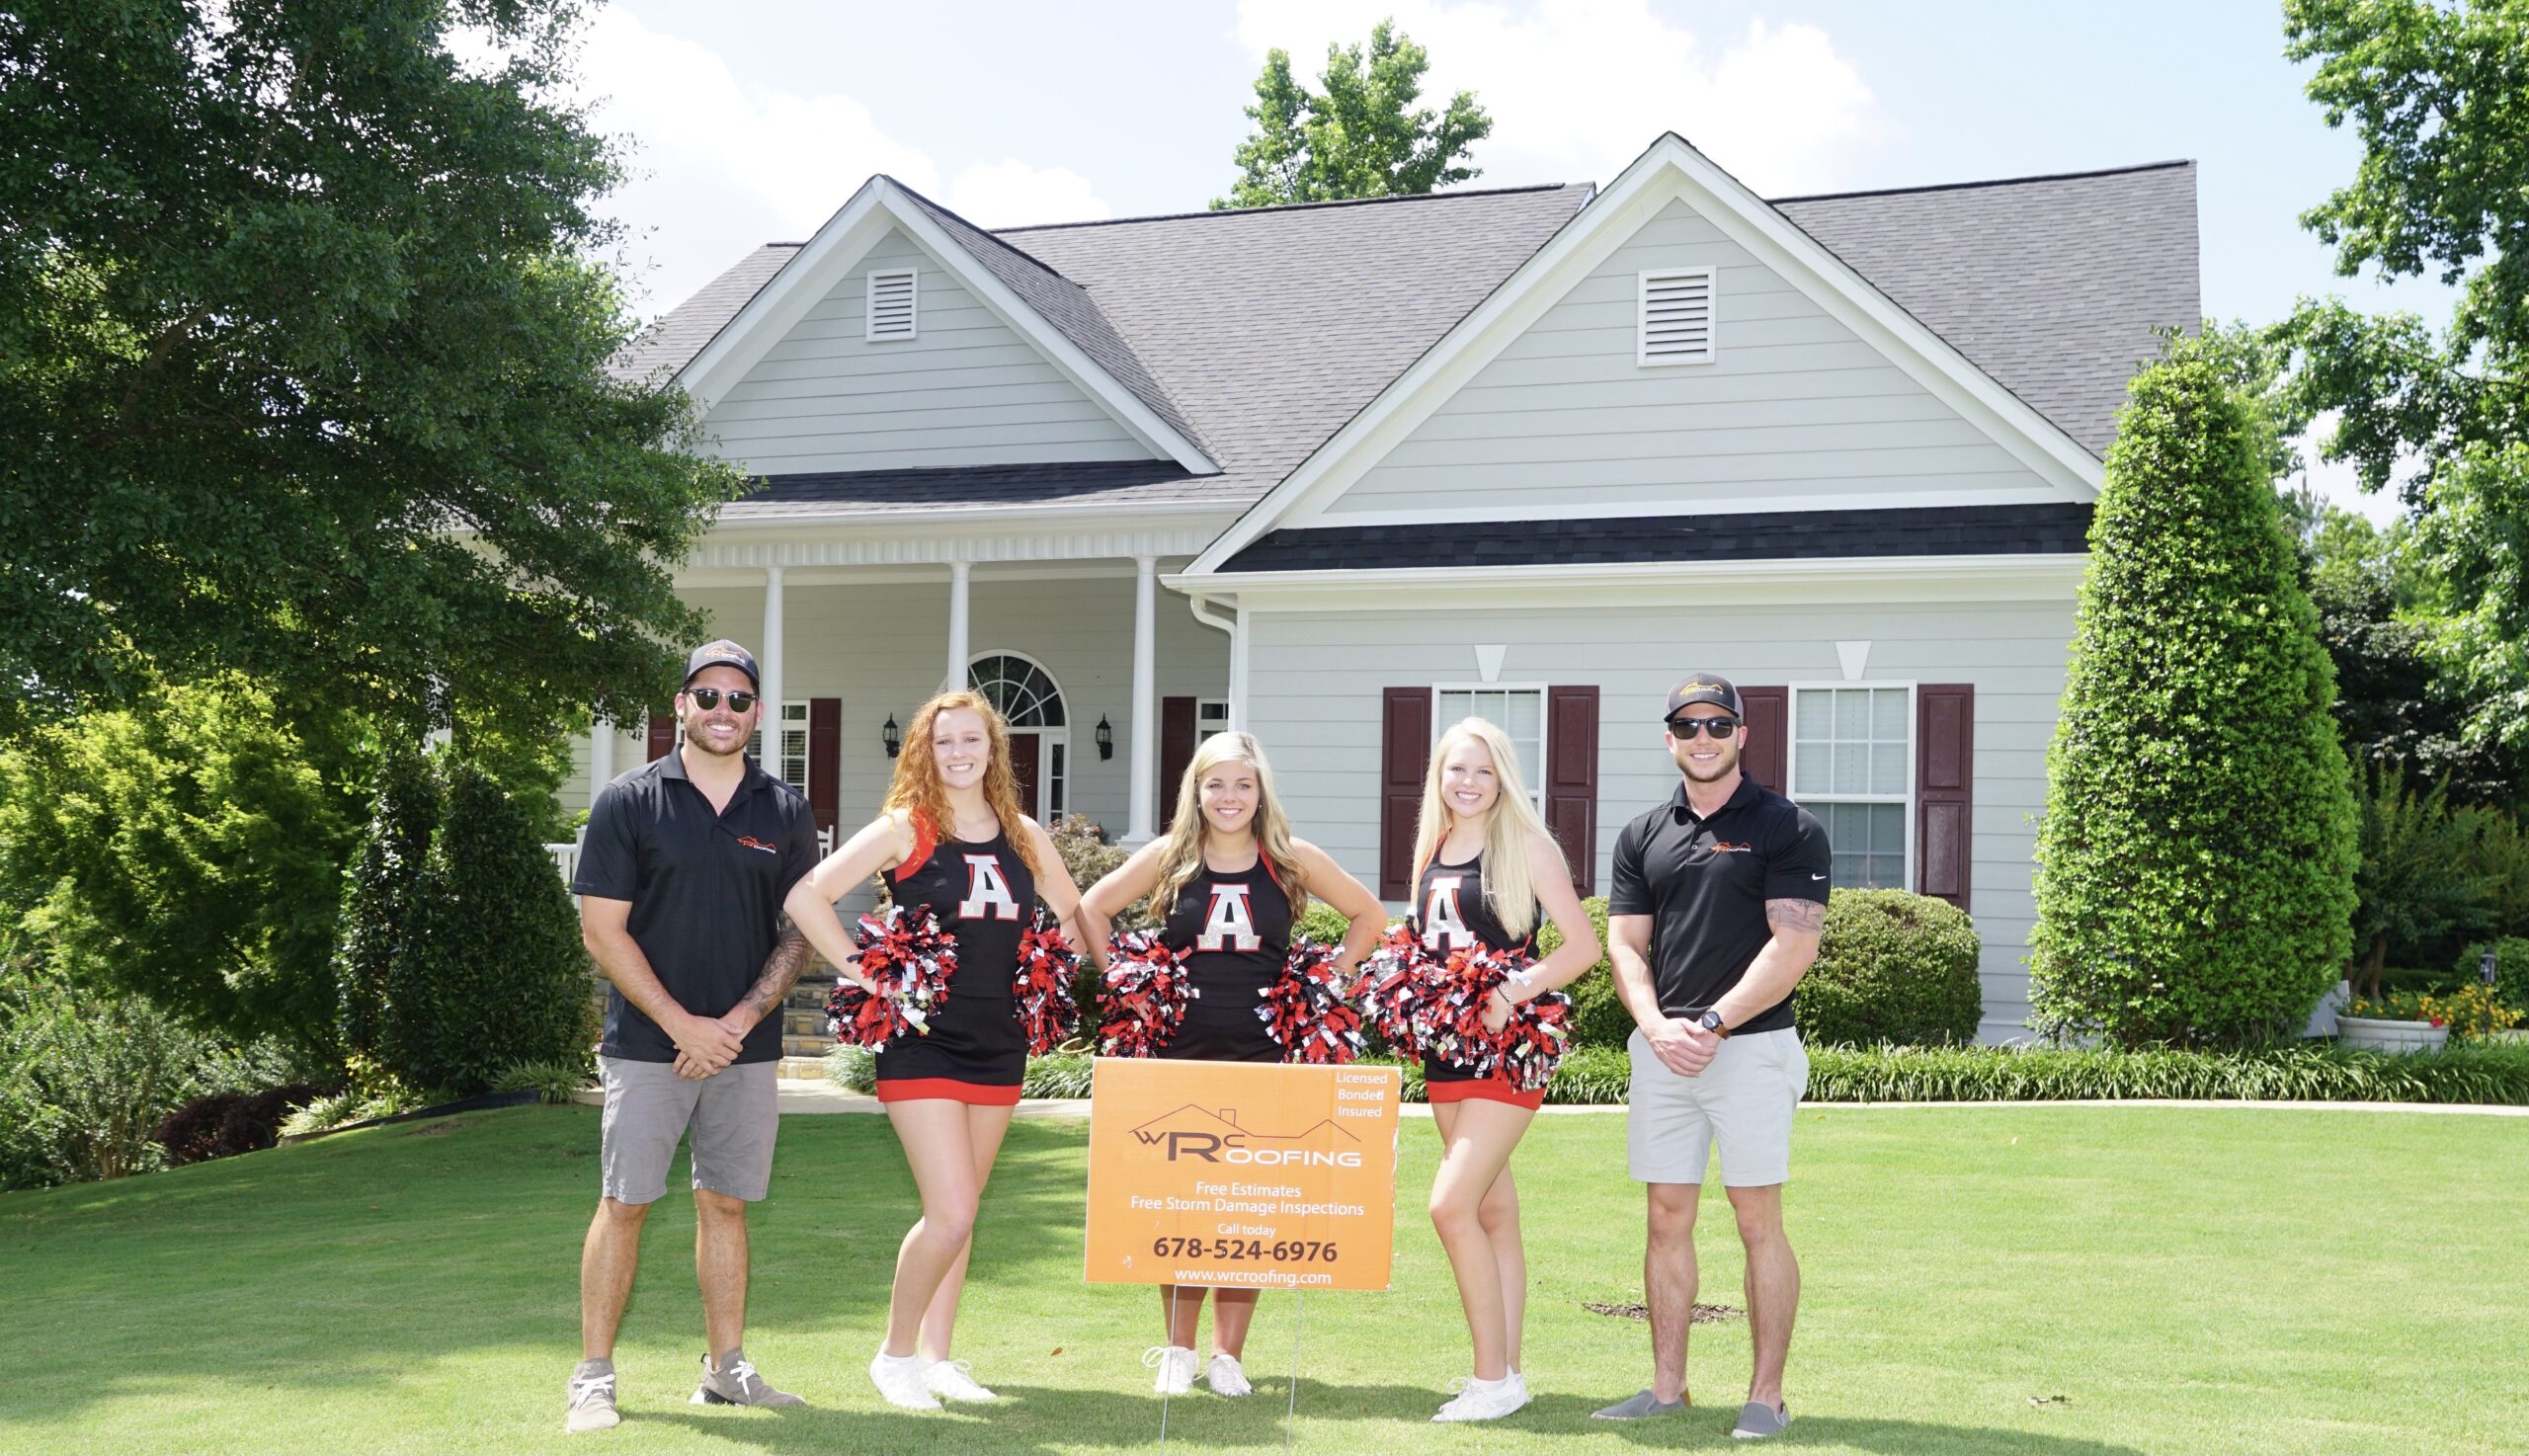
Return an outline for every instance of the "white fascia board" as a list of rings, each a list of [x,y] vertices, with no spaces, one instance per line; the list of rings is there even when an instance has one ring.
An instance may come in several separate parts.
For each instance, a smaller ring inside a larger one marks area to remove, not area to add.
[[[797,251],[676,378],[705,413],[858,264],[891,228],[901,230],[1000,321],[1025,339],[1059,372],[1087,394],[1155,456],[1173,459],[1194,475],[1219,474],[1220,466],[1087,355],[958,244],[887,177],[873,177]]]
[[[1812,296],[1820,305],[1991,437],[2059,493],[2045,499],[2094,500],[2103,479],[2099,460],[1776,210],[1673,133],[1666,133],[1482,302],[1269,492],[1192,564],[1190,574],[1209,574],[1273,527],[1325,506],[1354,482],[1669,202],[1684,200],[1733,240]],[[1574,514],[1560,500],[1540,503],[1540,511],[1561,520]]]
[[[803,509],[733,518],[723,514],[708,529],[709,536],[761,533],[788,534],[803,530],[926,527],[961,531],[975,528],[1039,525],[1068,531],[1109,525],[1130,525],[1158,518],[1191,528],[1213,522],[1222,526],[1235,520],[1239,508],[1204,502],[1159,502],[1125,507],[1054,503],[1021,505],[948,505],[876,511]]]
[[[1232,599],[1249,608],[1404,610],[1503,605],[1513,600],[1522,606],[1783,601],[1792,604],[2000,600],[2074,603],[2089,559],[2085,553],[1796,559],[1735,562],[1667,562],[1264,572],[1204,573],[1192,568],[1160,579],[1174,589]]]
[[[2002,506],[2062,504],[2066,497],[2054,490],[2020,488],[2008,490],[1945,493],[1937,497],[1915,495],[1893,503],[1887,495],[1863,493],[1790,497],[1745,496],[1694,503],[1692,509],[1681,509],[1676,502],[1572,500],[1559,492],[1552,495],[1550,518],[1533,507],[1485,506],[1464,508],[1325,513],[1307,522],[1309,527],[1426,526],[1444,538],[1452,525],[1551,520],[1653,519],[1771,514],[1801,511],[1841,512],[1968,506]]]

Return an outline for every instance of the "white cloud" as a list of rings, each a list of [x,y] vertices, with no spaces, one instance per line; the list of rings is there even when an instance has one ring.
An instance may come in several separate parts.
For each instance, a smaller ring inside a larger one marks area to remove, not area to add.
[[[1362,43],[1380,15],[1390,15],[1432,58],[1424,103],[1437,109],[1458,89],[1472,89],[1495,121],[1493,135],[1474,149],[1483,185],[1611,180],[1663,131],[1674,130],[1763,196],[1828,191],[1852,184],[1886,123],[1858,70],[1814,25],[1755,22],[1717,49],[1704,39],[1652,13],[1646,0],[1556,0],[1551,4],[1495,4],[1472,0],[1398,0],[1365,7],[1347,0],[1240,0],[1236,35],[1258,62],[1274,45],[1290,51],[1295,73],[1314,84],[1329,42]]]
[[[1037,169],[1014,158],[962,171],[943,195],[940,168],[927,151],[890,135],[864,106],[841,92],[802,96],[745,85],[718,53],[694,40],[653,30],[621,8],[599,10],[586,35],[579,69],[597,129],[629,142],[632,180],[601,204],[628,225],[627,252],[637,303],[645,313],[665,312],[764,241],[804,241],[873,174],[883,172],[989,225],[1103,217],[1111,211],[1083,177],[1064,169]]]

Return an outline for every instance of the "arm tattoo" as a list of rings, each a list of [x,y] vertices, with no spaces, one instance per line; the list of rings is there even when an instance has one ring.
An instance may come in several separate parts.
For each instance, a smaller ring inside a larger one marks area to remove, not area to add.
[[[750,1011],[760,1020],[776,1007],[799,978],[810,957],[810,947],[804,934],[785,914],[779,921],[777,943],[768,958],[760,976],[741,1003],[741,1007]]]
[[[1822,930],[1826,907],[1811,901],[1800,899],[1773,899],[1765,902],[1765,916],[1770,927],[1779,931],[1817,933]]]

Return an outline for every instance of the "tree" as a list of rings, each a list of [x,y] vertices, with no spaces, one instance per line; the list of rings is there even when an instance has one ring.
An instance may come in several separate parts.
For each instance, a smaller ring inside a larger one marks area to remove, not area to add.
[[[380,767],[370,812],[344,885],[334,975],[337,990],[339,1046],[347,1054],[374,1058],[382,1039],[390,980],[407,941],[413,897],[441,812],[436,772],[420,753],[391,752]]]
[[[2447,329],[2438,339],[2411,313],[2364,317],[2338,299],[2303,299],[2285,330],[2295,352],[2294,391],[2307,409],[2341,412],[2325,455],[2355,462],[2367,490],[2396,486],[2416,515],[2418,547],[2450,586],[2452,607],[2439,644],[2471,705],[2465,729],[2471,740],[2529,752],[2529,187],[2520,138],[2529,135],[2529,5],[2517,0],[2286,0],[2287,56],[2320,64],[2307,89],[2331,128],[2352,122],[2365,148],[2355,179],[2302,218],[2336,253],[2338,273],[2351,277],[2368,266],[2388,277],[2433,275],[2463,287]]]
[[[1455,93],[1443,115],[1417,108],[1428,54],[1385,19],[1375,25],[1367,47],[1330,45],[1318,93],[1294,80],[1287,51],[1271,48],[1255,87],[1258,102],[1244,111],[1257,126],[1235,154],[1242,175],[1228,198],[1212,202],[1213,209],[1428,193],[1482,175],[1463,163],[1474,143],[1490,134],[1492,121],[1468,90]]]
[[[590,207],[620,174],[612,150],[563,102],[577,0],[33,0],[0,16],[0,735],[77,706],[141,695],[158,678],[243,672],[261,687],[420,722],[437,689],[488,712],[536,713],[595,701],[629,721],[674,678],[666,641],[691,640],[700,622],[675,596],[670,573],[738,478],[693,452],[693,410],[680,392],[611,380],[604,367],[633,327],[600,254],[614,233]],[[501,57],[468,66],[448,43],[460,25],[492,40]]]
[[[2167,358],[2136,377],[2112,446],[2089,536],[2090,559],[2049,769],[2048,805],[2038,836],[2037,923],[2030,941],[2035,1026],[2052,1035],[2098,1035],[2119,1043],[2240,1044],[2293,1031],[2347,959],[2357,837],[2347,761],[2327,711],[2335,687],[2251,416],[2196,341],[2172,341]]]

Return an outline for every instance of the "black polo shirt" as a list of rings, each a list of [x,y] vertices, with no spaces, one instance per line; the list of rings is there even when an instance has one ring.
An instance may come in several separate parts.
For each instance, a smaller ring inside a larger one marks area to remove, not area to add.
[[[1653,917],[1648,959],[1662,1010],[1672,1016],[1698,1015],[1738,984],[1773,934],[1763,911],[1767,900],[1796,899],[1828,903],[1833,860],[1827,836],[1818,818],[1743,773],[1739,786],[1723,806],[1704,819],[1693,814],[1682,781],[1669,802],[1629,822],[1616,841],[1608,915]],[[1731,1028],[1736,1032],[1769,1031],[1793,1026],[1793,996]]]
[[[716,1017],[735,1008],[755,982],[775,945],[783,899],[819,860],[814,815],[802,794],[763,771],[751,758],[725,811],[717,812],[687,773],[681,749],[620,775],[601,790],[592,806],[572,886],[576,894],[631,902],[627,928],[669,994],[691,1013]],[[610,990],[601,1055],[636,1061],[673,1062],[678,1052],[671,1038],[617,990]],[[775,1061],[782,1054],[782,1017],[777,1009],[750,1031],[737,1062]]]

